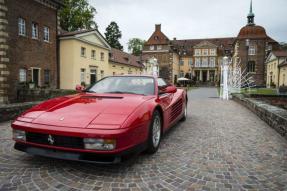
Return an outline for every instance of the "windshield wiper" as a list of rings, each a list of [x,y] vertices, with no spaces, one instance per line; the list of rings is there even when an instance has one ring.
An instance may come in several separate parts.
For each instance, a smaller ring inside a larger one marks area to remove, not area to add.
[[[106,93],[119,94],[131,94],[142,95],[146,95],[144,94],[143,94],[132,92],[116,91],[112,91],[110,92],[104,92]]]

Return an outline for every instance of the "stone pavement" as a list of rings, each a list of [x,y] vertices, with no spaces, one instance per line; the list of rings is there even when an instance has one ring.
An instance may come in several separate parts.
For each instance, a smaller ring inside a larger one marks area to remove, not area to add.
[[[287,190],[287,141],[283,138],[251,112],[233,101],[223,101],[216,98],[216,88],[199,88],[189,92],[189,111],[187,121],[179,124],[166,134],[157,153],[151,156],[142,154],[123,164],[111,166],[102,166],[91,164],[72,162],[32,156],[14,150],[9,127],[10,122],[0,123],[0,190],[132,190],[235,190]]]

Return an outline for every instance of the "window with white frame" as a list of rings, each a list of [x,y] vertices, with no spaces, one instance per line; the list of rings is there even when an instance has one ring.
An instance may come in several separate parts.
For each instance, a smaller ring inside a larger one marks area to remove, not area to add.
[[[210,55],[212,56],[216,56],[216,49],[210,49]]]
[[[215,67],[215,57],[210,57],[210,61],[209,66],[211,67]]]
[[[208,67],[208,58],[206,57],[205,56],[202,60],[202,67]]]
[[[150,50],[154,50],[154,46],[152,45],[148,48],[150,48]]]
[[[38,24],[36,23],[32,23],[32,38],[34,39],[38,39]]]
[[[200,67],[201,63],[201,59],[199,58],[195,58],[195,67]]]
[[[44,40],[45,42],[49,42],[50,40],[50,34],[49,27],[45,26],[44,26]]]
[[[182,59],[180,59],[180,62],[179,62],[182,67],[184,64],[184,60]]]
[[[254,45],[250,45],[248,50],[248,54],[251,55],[256,55],[256,46]]]
[[[85,47],[81,47],[81,55],[82,57],[86,57],[86,48]]]
[[[180,76],[181,78],[184,77],[184,72],[182,71],[180,71]]]
[[[157,45],[157,50],[162,50],[162,45]]]
[[[208,56],[208,49],[203,49],[203,56]]]
[[[200,56],[201,54],[201,49],[195,49],[195,56]]]
[[[49,69],[45,69],[44,72],[44,82],[45,84],[49,84],[50,82],[50,70]]]
[[[80,79],[81,83],[85,83],[85,69],[82,68],[81,71],[80,75]]]
[[[26,82],[27,80],[27,70],[25,69],[19,69],[19,82]]]
[[[26,23],[25,19],[24,19],[20,17],[19,19],[18,17],[18,34],[22,36],[26,36]]]
[[[92,59],[96,59],[96,51],[95,50],[91,50],[91,57]]]
[[[190,67],[191,66],[193,65],[193,60],[191,59],[190,58],[188,62]]]

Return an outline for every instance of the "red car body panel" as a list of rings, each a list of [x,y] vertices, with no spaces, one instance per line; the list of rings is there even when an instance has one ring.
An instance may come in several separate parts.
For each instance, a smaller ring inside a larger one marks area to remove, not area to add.
[[[155,78],[155,95],[148,96],[128,94],[109,94],[81,93],[74,95],[55,98],[44,102],[36,106],[25,112],[12,123],[12,128],[30,132],[71,137],[90,138],[97,138],[116,139],[116,147],[114,150],[106,151],[79,149],[38,144],[29,142],[15,141],[23,144],[40,147],[70,151],[74,151],[86,153],[96,153],[100,154],[105,153],[119,153],[135,146],[146,142],[148,138],[149,128],[153,113],[155,109],[160,109],[162,113],[163,123],[163,131],[167,130],[183,116],[184,109],[187,99],[185,90],[179,89],[174,93],[168,93],[158,96],[157,82]]]

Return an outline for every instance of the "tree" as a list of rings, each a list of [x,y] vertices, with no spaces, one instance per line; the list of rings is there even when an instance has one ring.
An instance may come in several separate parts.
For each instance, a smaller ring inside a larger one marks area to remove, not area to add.
[[[287,43],[285,42],[281,42],[280,45],[283,50],[287,50]]]
[[[115,49],[123,50],[123,46],[120,44],[119,39],[121,39],[122,35],[120,29],[119,31],[119,27],[116,22],[112,21],[106,29],[105,36],[107,41],[112,48],[117,48]]]
[[[134,55],[138,56],[140,55],[145,42],[145,41],[138,38],[131,38],[133,39],[129,39],[128,45],[128,49],[130,53],[131,52]]]
[[[87,0],[63,0],[64,5],[59,14],[60,16],[60,20],[61,28],[66,31],[73,31],[87,29],[96,29],[97,25],[95,21],[93,20],[96,13],[96,9],[94,7],[90,6]]]

